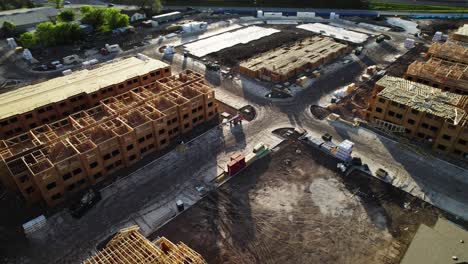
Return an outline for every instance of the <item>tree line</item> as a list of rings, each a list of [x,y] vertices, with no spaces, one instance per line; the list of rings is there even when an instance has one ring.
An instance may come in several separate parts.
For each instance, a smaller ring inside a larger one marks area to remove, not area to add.
[[[48,47],[65,44],[73,43],[83,38],[83,35],[80,27],[78,23],[74,22],[75,14],[73,10],[65,10],[59,13],[57,23],[47,22],[38,24],[34,32],[27,32],[20,35],[19,40],[23,47],[28,48],[38,45],[38,44],[44,47]],[[80,8],[80,12],[82,16],[82,23],[92,25],[95,30],[99,32],[107,32],[114,29],[127,26],[129,25],[129,19],[128,15],[123,14],[118,10],[114,8],[96,8],[86,5]],[[13,25],[7,24],[5,29],[5,23],[3,24],[4,32],[8,31],[9,33]]]

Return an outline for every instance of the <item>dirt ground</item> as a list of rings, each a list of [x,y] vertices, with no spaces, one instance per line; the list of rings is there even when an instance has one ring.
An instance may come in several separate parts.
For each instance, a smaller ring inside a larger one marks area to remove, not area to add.
[[[314,36],[315,34],[311,32],[295,28],[295,26],[280,26],[282,25],[275,26],[269,25],[267,27],[279,29],[282,31],[266,37],[244,44],[239,44],[229,48],[224,49],[215,53],[209,54],[206,58],[212,61],[217,61],[221,64],[227,67],[235,67],[242,61],[250,58],[261,53],[266,52],[272,49],[277,48],[283,45],[291,43],[307,37]]]
[[[417,20],[416,20],[418,24],[418,28],[420,29],[422,33],[430,34],[432,38],[432,35],[437,31],[441,31],[445,33],[447,33],[447,31],[451,31],[456,29],[465,24],[468,23],[468,19],[419,19]]]
[[[151,237],[164,236],[173,241],[182,241],[203,255],[208,263],[360,263],[399,263],[420,222],[433,226],[439,211],[415,199],[402,192],[375,179],[368,178],[361,173],[354,173],[344,179],[328,168],[336,168],[336,160],[314,152],[309,148],[297,142],[282,143],[280,150],[258,161],[217,190],[210,193],[198,203],[155,232]]]

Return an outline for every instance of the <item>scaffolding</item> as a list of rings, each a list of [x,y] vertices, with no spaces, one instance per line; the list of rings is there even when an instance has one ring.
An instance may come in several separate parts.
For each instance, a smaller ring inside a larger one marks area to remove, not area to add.
[[[205,264],[207,263],[200,254],[181,242],[176,245],[164,237],[159,238],[155,241],[151,242],[140,233],[138,226],[133,226],[121,230],[109,241],[105,248],[92,257],[84,261],[83,264],[131,264],[135,263],[174,264]]]

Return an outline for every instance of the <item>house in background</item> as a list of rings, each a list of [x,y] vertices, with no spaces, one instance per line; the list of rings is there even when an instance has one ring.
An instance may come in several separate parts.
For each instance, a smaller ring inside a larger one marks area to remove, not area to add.
[[[134,13],[134,14],[130,16],[130,20],[131,22],[135,22],[141,20],[146,19],[146,14],[143,13],[139,13],[138,12]]]
[[[4,11],[0,12],[0,25],[3,25],[4,22],[7,21],[14,23],[17,27],[17,31],[26,31],[33,30],[36,25],[43,22],[47,22],[55,20],[58,14],[58,10],[54,8],[48,7],[38,7],[40,8],[23,9],[19,9]]]

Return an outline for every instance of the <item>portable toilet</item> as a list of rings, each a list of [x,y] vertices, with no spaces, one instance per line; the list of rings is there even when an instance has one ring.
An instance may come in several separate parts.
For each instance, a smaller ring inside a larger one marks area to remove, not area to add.
[[[17,47],[17,43],[15,42],[14,38],[7,38],[7,42],[9,46],[13,49],[15,49]]]

